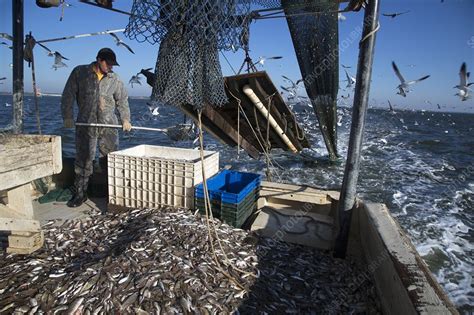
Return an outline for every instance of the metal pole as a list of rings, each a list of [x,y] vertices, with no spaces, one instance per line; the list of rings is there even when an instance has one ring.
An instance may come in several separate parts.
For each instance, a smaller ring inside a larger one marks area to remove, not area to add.
[[[76,122],[75,125],[78,126],[94,127],[109,128],[114,128],[121,129],[124,127],[121,125],[110,124],[92,123],[86,123]],[[139,130],[153,131],[162,132],[168,132],[169,129],[172,129],[170,128],[158,128],[144,127],[132,126],[132,129]]]
[[[13,45],[13,119],[14,133],[21,133],[23,130],[23,109],[24,87],[24,72],[23,64],[24,53],[23,49],[24,43],[24,31],[23,20],[24,16],[23,9],[23,0],[12,0],[12,11]]]
[[[354,99],[351,130],[346,163],[344,177],[338,206],[339,224],[339,233],[336,240],[334,252],[334,257],[344,258],[346,254],[352,212],[356,199],[356,187],[358,179],[360,163],[360,157],[368,102],[374,52],[376,31],[378,24],[379,0],[369,0],[365,8],[364,22],[358,62],[358,67]]]

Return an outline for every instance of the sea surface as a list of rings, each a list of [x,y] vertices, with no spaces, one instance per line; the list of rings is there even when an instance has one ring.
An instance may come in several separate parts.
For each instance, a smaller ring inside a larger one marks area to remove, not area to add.
[[[457,307],[464,313],[474,312],[474,287],[472,281],[474,271],[474,114],[413,111],[394,111],[372,108],[368,112],[358,188],[359,196],[365,200],[384,203],[388,206],[392,214],[405,230],[431,270]],[[272,150],[272,180],[328,188],[337,188],[341,186],[351,120],[351,109],[343,108],[338,109],[338,147],[342,157],[341,163],[333,164],[328,163],[324,144],[311,108],[303,103],[291,104],[313,147],[297,155],[277,150]],[[41,97],[39,101],[41,124],[44,134],[62,135],[63,156],[74,157],[74,131],[63,129],[59,97]],[[183,114],[174,108],[163,106],[158,109],[159,115],[151,115],[145,99],[131,99],[132,124],[141,126],[163,128],[183,122]],[[253,160],[244,152],[220,143],[209,134],[205,134],[204,143],[206,149],[220,151],[220,166],[231,164],[233,169],[265,174],[266,166],[265,159]],[[175,142],[163,133],[146,131],[121,134],[120,145],[121,149],[143,144],[196,148],[197,144],[192,136],[189,140]],[[25,97],[25,133],[37,133],[34,101],[32,97]],[[11,122],[12,112],[12,96],[0,96],[0,128]]]

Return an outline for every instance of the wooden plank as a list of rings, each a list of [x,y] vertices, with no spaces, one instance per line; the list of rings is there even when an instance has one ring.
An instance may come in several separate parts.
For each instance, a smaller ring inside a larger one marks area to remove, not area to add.
[[[329,195],[332,199],[334,194],[338,194],[338,192],[329,190],[320,189],[304,185],[298,185],[283,183],[279,183],[266,181],[262,181],[261,184],[261,188],[264,189],[268,188],[269,189],[279,189],[283,191],[296,192],[303,192],[311,194],[322,194]]]
[[[42,232],[32,233],[25,233],[28,234],[28,235],[16,233],[8,236],[8,246],[13,248],[20,249],[30,249],[40,247],[42,246],[44,241],[43,232],[41,231]]]
[[[305,217],[301,217],[301,211],[297,209],[280,209],[276,207],[279,205],[273,205],[273,207],[263,207],[251,227],[251,230],[256,232],[264,236],[269,237],[290,243],[299,244],[325,250],[331,249],[335,233],[332,223],[332,218],[325,216],[319,216],[313,213],[305,213]],[[272,210],[275,209],[279,212],[284,214],[283,216]]]
[[[211,120],[222,130],[237,143],[240,142],[240,146],[253,158],[259,158],[259,150],[256,148],[244,138],[238,134],[237,130],[230,124],[226,120],[222,115],[211,107],[208,107],[203,110],[203,114],[204,114]]]
[[[41,231],[41,229],[39,221],[35,220],[28,219],[12,218],[6,218],[0,217],[0,231],[16,231],[33,232],[37,232]]]
[[[1,174],[0,179],[0,190],[5,190],[10,188],[19,186],[30,182],[33,180],[51,175],[53,168],[53,164],[51,160],[47,163],[44,163],[27,167],[17,170],[14,172],[9,172]]]
[[[2,160],[2,164],[0,164],[0,173],[12,171],[26,167],[47,162],[52,159],[52,153],[51,146],[48,142],[47,144],[40,144],[32,145],[28,147],[14,148],[4,148],[0,153],[0,159]]]
[[[8,191],[8,207],[11,209],[20,217],[28,219],[33,219],[34,216],[31,195],[31,188],[29,182],[28,184],[22,185]]]
[[[62,161],[62,148],[61,137],[59,136],[53,136],[52,139],[51,143],[52,147],[53,163],[53,174],[57,174],[61,173],[63,164]]]
[[[294,135],[290,127],[285,130],[285,126],[289,126],[288,120],[286,125],[278,107],[277,103],[279,99],[274,97],[275,96],[280,94],[277,92],[272,93],[264,90],[260,84],[258,78],[253,78],[255,79],[250,80],[250,85],[253,90],[257,95],[267,109],[268,111],[268,102],[263,101],[274,93],[270,110],[272,116],[275,120],[282,130],[284,130],[286,135],[294,146],[296,147],[299,152],[303,148],[300,142]],[[274,138],[275,136],[279,137],[275,130],[271,134]],[[286,152],[288,149],[288,145],[284,148]],[[289,123],[293,124],[294,119]],[[293,118],[292,114],[290,111],[291,116],[289,117]]]
[[[260,189],[260,197],[288,200],[321,205],[330,205],[332,201],[328,200],[328,195],[322,194],[308,194],[296,192],[283,192],[278,190],[274,190]]]
[[[42,231],[37,233],[33,233],[32,237],[20,239],[20,235],[16,239],[15,243],[10,243],[6,249],[6,253],[12,253],[26,255],[30,254],[39,249],[43,246],[44,242],[44,235]]]

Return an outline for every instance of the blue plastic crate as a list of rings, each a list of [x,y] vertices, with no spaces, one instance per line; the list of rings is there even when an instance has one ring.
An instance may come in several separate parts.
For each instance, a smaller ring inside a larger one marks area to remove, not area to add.
[[[235,204],[241,202],[247,195],[260,186],[261,179],[261,175],[257,174],[226,170],[224,170],[207,180],[207,185],[211,201],[212,200],[216,200],[225,203]],[[202,182],[201,184],[197,185],[195,191],[195,198],[204,198],[204,190]]]

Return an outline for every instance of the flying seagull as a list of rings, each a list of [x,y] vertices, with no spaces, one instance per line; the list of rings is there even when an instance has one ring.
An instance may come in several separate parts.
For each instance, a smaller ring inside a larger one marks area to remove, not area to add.
[[[4,45],[10,49],[12,49],[12,45],[11,47],[8,43],[1,41],[3,42],[0,42],[1,45]]]
[[[115,34],[113,33],[109,33],[109,35],[111,35],[114,39],[116,43],[117,46],[122,46],[129,50],[132,54],[135,54],[133,50],[125,43]]]
[[[455,95],[459,96],[461,99],[461,101],[465,101],[470,98],[469,91],[470,90],[469,85],[470,87],[473,83],[467,83],[468,80],[471,73],[467,72],[467,67],[465,62],[463,62],[461,66],[459,74],[460,78],[460,82],[459,85],[458,85],[453,88],[457,88],[459,91]]]
[[[266,60],[275,60],[284,58],[281,56],[265,57],[261,56],[263,57],[260,57],[258,61],[252,64],[252,66],[254,66],[258,64],[262,65],[263,66]]]
[[[6,80],[6,77],[2,77],[1,76],[0,81]],[[3,84],[3,82],[0,82],[0,84]]]
[[[410,13],[409,9],[408,11],[398,13],[382,14],[384,16],[394,18],[397,16],[408,13],[409,11]]]
[[[354,77],[350,76],[348,72],[346,71],[348,70],[344,70],[346,74],[346,81],[348,82],[346,88],[348,88],[352,87],[352,85],[356,83],[356,79]]]
[[[343,68],[349,69],[350,67],[351,69],[351,66],[347,66],[343,64],[341,64]]]
[[[59,68],[63,67],[67,67],[67,66],[63,61],[62,63],[62,59],[68,60],[70,59],[64,58],[59,52],[55,52],[51,55],[54,56],[54,63],[52,66],[53,69],[56,70]]]
[[[392,61],[392,66],[394,70],[395,73],[401,82],[402,83],[396,87],[400,91],[396,93],[406,98],[406,94],[411,90],[409,90],[409,86],[426,79],[430,77],[430,75],[427,75],[419,79],[410,81],[405,81],[394,61]]]
[[[129,81],[129,83],[133,89],[133,84],[137,84],[141,85],[141,81],[140,80],[141,78],[139,77],[141,73],[141,72],[136,73],[138,74],[133,75]]]
[[[43,48],[47,51],[47,55],[51,57],[54,57],[54,63],[52,67],[55,70],[62,67],[67,67],[67,65],[61,61],[64,59],[65,60],[69,60],[69,59],[63,56],[57,51],[53,51],[47,47],[43,44],[37,42],[38,45]]]
[[[296,82],[296,83],[286,76],[284,75],[282,75],[283,78],[291,83],[292,87],[291,85],[292,88],[297,88],[297,85],[302,82],[303,82],[303,79],[298,79]]]

